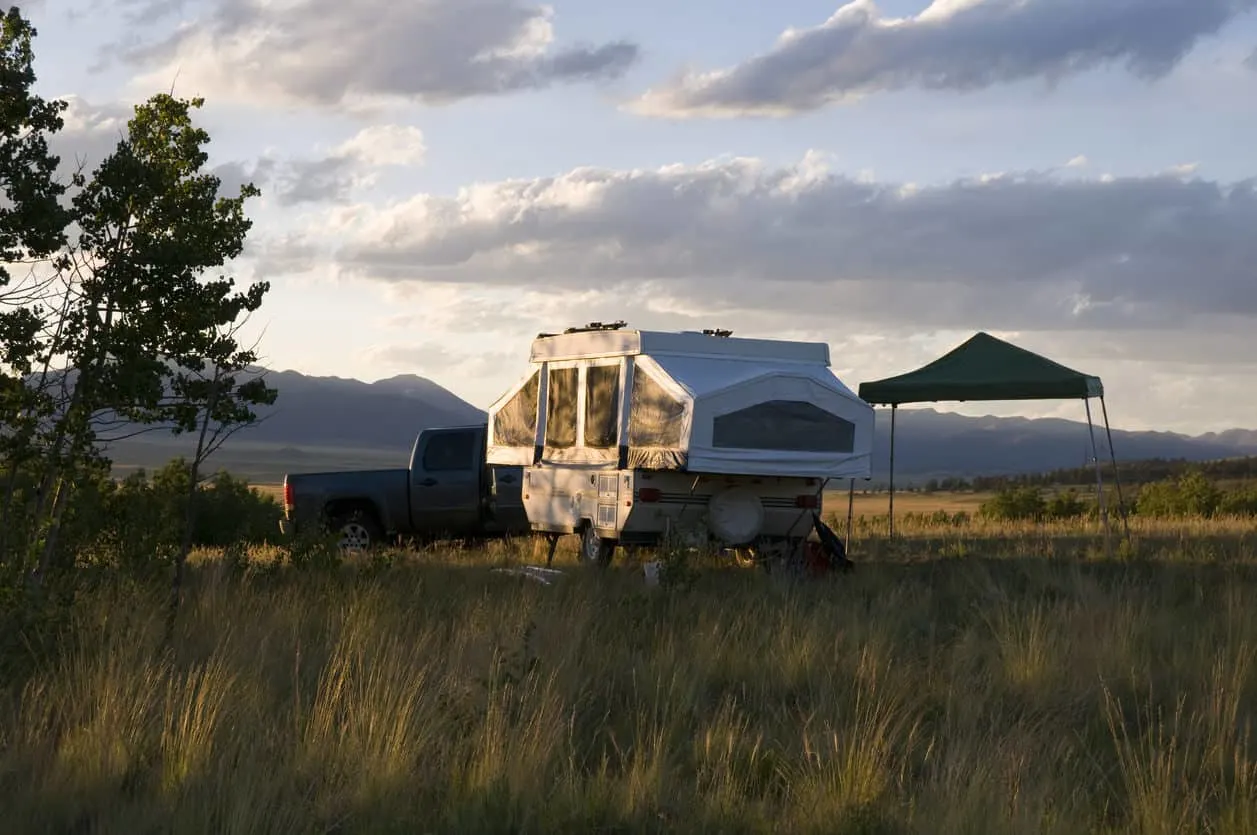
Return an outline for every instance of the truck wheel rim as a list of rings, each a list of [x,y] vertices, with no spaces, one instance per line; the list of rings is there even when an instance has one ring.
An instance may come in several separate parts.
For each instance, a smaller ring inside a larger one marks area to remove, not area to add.
[[[370,534],[364,526],[358,523],[350,523],[341,528],[340,547],[351,550],[364,550],[370,545]]]

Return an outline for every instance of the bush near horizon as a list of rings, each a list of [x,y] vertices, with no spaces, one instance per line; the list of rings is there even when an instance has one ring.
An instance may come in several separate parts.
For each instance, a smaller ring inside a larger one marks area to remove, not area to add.
[[[1257,517],[1257,486],[1246,484],[1226,487],[1208,478],[1200,469],[1190,468],[1178,476],[1140,485],[1133,490],[1133,499],[1127,499],[1126,512],[1150,518],[1212,518],[1218,516]],[[1098,506],[1095,494],[1083,496],[1073,487],[1050,495],[1040,486],[1027,484],[1004,487],[980,506],[979,515],[992,520],[1033,521],[1060,520],[1098,516]],[[1116,490],[1110,485],[1106,491],[1106,502],[1111,513],[1117,510]]]
[[[182,533],[190,491],[191,465],[179,456],[150,476],[143,468],[105,487],[101,500],[99,529],[119,539],[144,535],[145,530],[158,534],[167,545],[178,545]],[[251,487],[248,481],[221,469],[215,476],[197,485],[195,497],[197,509],[193,523],[191,538],[193,547],[225,547],[233,545],[261,545],[278,543],[280,539],[279,522],[282,517],[282,507],[274,498]]]

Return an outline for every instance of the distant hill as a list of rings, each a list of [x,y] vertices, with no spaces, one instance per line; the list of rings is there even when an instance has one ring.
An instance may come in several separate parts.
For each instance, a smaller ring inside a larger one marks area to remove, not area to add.
[[[426,427],[480,422],[487,417],[484,412],[428,379],[412,375],[404,375],[372,383],[334,377],[313,377],[290,371],[269,373],[267,382],[281,393],[274,406],[258,411],[264,420],[241,435],[252,442],[303,446],[393,449],[408,450],[417,431]]]
[[[930,409],[900,409],[896,421],[896,478],[905,484],[934,477],[1018,474],[1053,470],[1089,464],[1092,444],[1085,421],[967,416]],[[1162,458],[1201,461],[1257,454],[1257,431],[1236,430],[1193,437],[1169,432],[1130,432],[1113,429],[1113,443],[1119,462]],[[881,482],[887,478],[890,440],[890,410],[878,409],[875,440],[874,479]],[[1108,458],[1108,446],[1102,423],[1096,426],[1096,441],[1102,458]]]
[[[428,427],[484,421],[485,413],[427,378],[407,374],[372,383],[333,377],[316,377],[289,371],[270,373],[268,380],[281,392],[275,406],[262,410],[264,421],[239,433],[209,462],[212,469],[225,468],[258,482],[277,482],[284,472],[306,472],[325,469],[403,466],[417,432]],[[1078,466],[1086,462],[1091,446],[1085,422],[1050,419],[971,417],[933,410],[904,408],[896,418],[896,479],[903,485],[941,477],[1029,473]],[[1238,429],[1193,437],[1177,433],[1113,431],[1118,461],[1164,458],[1198,461],[1257,454],[1257,431]],[[190,442],[159,431],[113,445],[112,456],[120,473],[141,465],[151,469],[188,450]],[[879,408],[875,441],[874,481],[884,482],[888,472],[890,412]],[[1102,425],[1096,429],[1102,457],[1108,454]]]
[[[293,371],[269,372],[266,380],[281,393],[274,406],[257,409],[261,422],[238,432],[208,461],[211,470],[226,469],[258,482],[276,482],[287,472],[403,466],[418,431],[435,426],[474,424],[486,419],[486,413],[428,379],[414,375],[402,375],[372,383],[352,379],[310,376]],[[189,455],[194,444],[190,437],[175,437],[162,430],[111,444],[111,456],[120,475],[141,467],[152,470],[178,455]]]

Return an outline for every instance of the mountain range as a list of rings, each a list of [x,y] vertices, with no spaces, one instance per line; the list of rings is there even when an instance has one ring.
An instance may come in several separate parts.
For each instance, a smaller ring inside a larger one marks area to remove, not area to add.
[[[226,469],[257,483],[276,483],[288,472],[404,466],[416,433],[424,428],[484,421],[486,413],[429,379],[409,374],[369,383],[345,378],[309,376],[293,371],[269,372],[268,383],[280,391],[276,405],[259,410],[263,421],[236,434],[207,462],[210,469]],[[926,408],[901,409],[896,419],[896,482],[905,485],[931,478],[1035,472],[1085,465],[1090,457],[1090,439],[1085,422],[1056,419],[972,417]],[[1119,461],[1155,458],[1207,460],[1257,454],[1257,431],[1238,429],[1195,436],[1166,432],[1113,430],[1113,442]],[[112,444],[110,453],[119,474],[141,467],[150,470],[191,451],[192,440],[157,431]],[[878,409],[874,449],[874,482],[884,482],[889,471],[890,411]],[[1095,429],[1101,457],[1109,456],[1102,424]]]

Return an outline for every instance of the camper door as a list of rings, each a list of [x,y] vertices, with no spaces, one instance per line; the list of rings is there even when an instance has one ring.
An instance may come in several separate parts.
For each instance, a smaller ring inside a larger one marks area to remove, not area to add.
[[[625,363],[623,358],[552,361],[546,364],[547,384],[545,411],[543,461],[552,464],[613,466],[617,463],[624,388]]]

